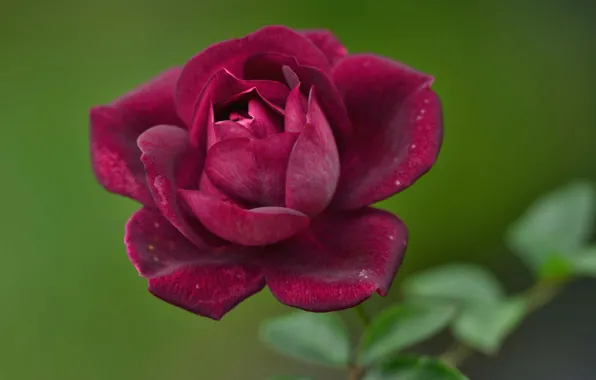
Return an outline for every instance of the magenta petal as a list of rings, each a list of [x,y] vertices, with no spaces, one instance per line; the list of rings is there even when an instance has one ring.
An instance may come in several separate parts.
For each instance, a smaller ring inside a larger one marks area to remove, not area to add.
[[[161,277],[154,277],[149,280],[149,291],[157,297],[171,304],[187,310],[193,313],[216,320],[220,319],[229,311],[245,299],[261,290],[265,284],[263,277],[259,269],[244,265],[226,264],[200,265],[184,267],[169,275]]]
[[[276,112],[268,105],[259,99],[250,99],[248,103],[248,113],[253,117],[253,121],[250,124],[250,128],[256,137],[261,138],[283,131],[283,117]]]
[[[248,81],[242,80],[234,76],[228,70],[220,70],[211,77],[198,97],[196,111],[191,124],[190,133],[192,145],[199,146],[203,140],[212,112],[213,105],[222,105],[251,91],[255,90],[264,101],[273,108],[283,113],[283,108],[290,90],[283,83],[266,80],[254,80]]]
[[[263,266],[268,285],[274,296],[284,304],[309,311],[324,312],[339,310],[352,307],[364,301],[377,290],[382,296],[388,292],[396,272],[402,261],[407,243],[407,230],[401,221],[390,213],[370,208],[366,208],[357,211],[339,213],[320,217],[311,227],[311,233],[290,240],[272,248],[270,254],[263,256],[264,261]]]
[[[341,162],[342,172],[336,196],[333,202],[337,207],[347,209],[356,209],[384,199],[406,188],[432,167],[438,155],[442,140],[442,117],[440,101],[437,96],[430,88],[432,78],[399,63],[371,55],[348,56],[338,63],[334,70],[334,79],[343,97],[355,129],[354,140],[347,150],[342,152]]]
[[[164,124],[183,126],[182,122],[177,116],[174,103],[174,87],[180,73],[181,68],[172,68],[159,75],[155,78],[115,101],[109,105],[92,108],[90,113],[91,135],[91,152],[93,169],[98,180],[108,191],[130,197],[146,205],[150,205],[154,202],[147,187],[144,169],[140,159],[141,153],[136,144],[137,137],[147,129],[155,125]]]
[[[152,277],[168,274],[181,267],[192,263],[209,262],[203,251],[187,239],[163,217],[158,210],[143,208],[133,214],[126,226],[125,242],[130,260],[143,277]]]
[[[286,189],[286,207],[300,211],[312,217],[323,211],[331,201],[337,185],[339,176],[339,156],[332,131],[319,105],[313,88],[309,97],[308,111],[306,117],[306,124],[293,149],[288,163]]]
[[[342,45],[340,41],[328,30],[302,30],[301,33],[310,40],[324,53],[328,60],[332,65],[347,55],[347,50]]]
[[[281,133],[272,135],[265,139],[260,140],[248,139],[232,139],[223,141],[215,145],[209,150],[205,166],[205,172],[214,184],[234,199],[242,200],[255,205],[272,206],[284,206],[285,198],[285,183],[289,157],[298,135],[294,133]]]
[[[162,213],[186,238],[199,247],[203,247],[206,242],[217,244],[218,240],[198,223],[194,222],[193,218],[187,218],[178,203],[177,194],[177,189],[186,187],[197,188],[203,162],[203,155],[195,149],[190,146],[187,131],[172,126],[161,125],[152,128],[144,132],[138,139],[138,145],[143,153],[141,159],[145,167],[147,175],[147,181],[156,204]]]
[[[221,201],[197,191],[180,190],[181,194],[188,206],[205,227],[218,236],[231,242],[245,246],[262,246],[276,243],[289,238],[308,227],[310,219],[305,215],[297,211],[280,207],[264,207],[247,210],[226,202]]]
[[[300,92],[300,86],[296,86],[290,93],[287,100],[285,108],[285,114],[284,129],[288,132],[302,132],[306,123],[306,117],[307,101],[305,96]]]
[[[211,76],[217,71],[224,68],[236,75],[241,75],[246,59],[253,55],[271,52],[296,57],[300,64],[317,67],[326,72],[331,68],[325,56],[321,52],[311,41],[288,28],[281,26],[267,26],[243,38],[229,40],[209,47],[191,59],[184,67],[177,85],[176,96],[177,110],[181,118],[189,124],[193,114],[195,103],[199,94]]]

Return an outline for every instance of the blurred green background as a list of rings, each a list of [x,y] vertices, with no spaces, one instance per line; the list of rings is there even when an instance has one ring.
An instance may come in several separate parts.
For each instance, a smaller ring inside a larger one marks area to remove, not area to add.
[[[403,217],[411,232],[411,245],[399,278],[429,265],[451,260],[467,260],[487,264],[513,287],[530,280],[518,260],[503,249],[500,240],[505,228],[538,195],[576,177],[596,179],[596,110],[593,93],[596,82],[595,7],[590,1],[491,0],[359,1],[188,0],[20,1],[0,1],[0,161],[2,206],[0,300],[0,379],[189,379],[256,380],[270,374],[299,370],[328,379],[344,379],[344,375],[301,367],[261,347],[255,334],[260,319],[288,311],[266,291],[248,300],[218,323],[197,317],[156,300],[146,292],[146,285],[127,260],[123,244],[123,223],[138,206],[132,201],[106,193],[95,181],[90,169],[88,145],[88,110],[92,105],[106,103],[167,67],[181,63],[213,42],[244,35],[266,24],[284,24],[297,28],[331,28],[351,52],[373,52],[394,58],[436,76],[435,88],[443,100],[446,127],[444,148],[435,169],[412,188],[381,205]],[[376,298],[366,304],[372,310],[390,301]]]

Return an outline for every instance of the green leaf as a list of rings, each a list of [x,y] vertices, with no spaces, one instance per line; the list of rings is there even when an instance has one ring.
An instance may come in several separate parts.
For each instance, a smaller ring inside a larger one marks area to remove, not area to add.
[[[454,316],[456,311],[456,307],[438,304],[434,305],[410,302],[393,306],[385,310],[377,317],[373,321],[364,333],[362,340],[362,352],[361,361],[363,365],[367,366],[390,354],[422,341],[434,335],[446,326]]]
[[[412,275],[404,281],[402,288],[405,295],[410,298],[423,298],[441,300],[448,300],[464,304],[462,305],[484,303],[491,303],[503,297],[503,290],[500,284],[493,274],[480,267],[467,264],[452,264],[430,269],[420,273]]]
[[[537,272],[552,255],[569,256],[580,250],[589,238],[593,227],[595,208],[595,202],[593,188],[588,182],[574,182],[541,198],[532,205],[521,218],[510,227],[506,235],[506,243],[532,268]]]
[[[305,376],[299,375],[278,375],[280,376],[269,377],[268,380],[311,380],[311,378]]]
[[[464,309],[456,319],[453,325],[453,332],[456,337],[471,347],[488,354],[494,354],[499,348],[504,339],[521,321],[526,311],[526,302],[521,298],[511,298],[491,305],[490,304],[473,306]]]
[[[462,374],[455,369],[448,366],[438,360],[433,358],[407,356],[409,357],[398,357],[371,371],[365,378],[365,380],[467,380],[467,377]]]
[[[592,247],[587,249],[580,252],[577,256],[573,257],[571,261],[572,263],[573,272],[578,275],[596,277],[596,247]]]
[[[266,321],[262,324],[259,335],[262,340],[279,352],[293,358],[313,363],[337,367],[343,367],[348,364],[350,353],[350,345],[347,330],[341,319],[336,314],[328,313],[324,314],[303,312],[295,312],[291,314]]]

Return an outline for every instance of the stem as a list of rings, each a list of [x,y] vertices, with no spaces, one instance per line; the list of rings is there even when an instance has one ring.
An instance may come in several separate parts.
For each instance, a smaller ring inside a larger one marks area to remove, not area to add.
[[[360,343],[356,347],[356,351],[355,356],[351,365],[348,372],[348,380],[361,380],[365,376],[366,370],[358,365],[359,359],[359,355],[358,351]],[[353,308],[356,314],[362,325],[364,330],[370,325],[371,321],[361,303]]]
[[[353,308],[355,311],[364,328],[368,327],[370,325],[371,321],[363,307],[362,304],[360,304]]]
[[[565,281],[559,280],[541,280],[520,295],[525,300],[527,305],[524,317],[539,309],[554,299],[560,292]],[[444,353],[440,355],[440,359],[453,367],[458,367],[466,360],[475,353],[474,349],[462,342],[456,341],[453,345],[448,348]]]
[[[441,355],[440,354],[440,359],[445,363],[455,368],[459,367],[458,366],[472,355],[474,354],[474,350],[462,342],[456,341]]]

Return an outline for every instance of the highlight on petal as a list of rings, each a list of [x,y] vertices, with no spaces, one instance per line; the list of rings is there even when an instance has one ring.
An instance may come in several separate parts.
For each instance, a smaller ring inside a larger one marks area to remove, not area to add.
[[[333,78],[341,93],[355,129],[354,138],[346,150],[342,152],[341,163],[342,171],[336,195],[333,203],[336,207],[344,209],[356,209],[376,202],[391,196],[409,186],[430,169],[436,160],[441,146],[443,133],[441,104],[439,98],[430,88],[432,77],[420,73],[402,64],[372,55],[355,55],[341,60],[334,68]]]
[[[260,269],[255,268],[251,266],[239,264],[214,264],[210,265],[197,265],[184,267],[166,276],[150,278],[149,283],[149,291],[155,296],[171,304],[196,314],[216,320],[220,320],[225,314],[245,299],[263,289],[265,283]]]
[[[336,63],[340,59],[346,56],[348,52],[346,48],[342,46],[341,42],[328,30],[302,30],[301,33],[310,40],[324,53],[331,65]]]
[[[209,150],[205,165],[205,172],[213,183],[231,197],[254,205],[273,206],[285,206],[285,196],[286,176],[290,154],[298,137],[297,133],[278,133],[261,140],[242,138],[230,139],[217,143]]]
[[[401,221],[393,215],[385,211],[369,208],[359,210],[323,215],[313,222],[309,232],[269,248],[270,252],[262,256],[264,273],[270,290],[279,301],[287,305],[314,312],[326,312],[350,308],[364,301],[376,291],[382,295],[386,295],[403,258],[407,243],[407,230]]]
[[[320,213],[328,206],[332,199],[338,182],[340,170],[338,152],[332,131],[319,105],[313,88],[310,93],[306,118],[306,125],[295,144],[290,156],[287,170],[286,191],[286,207],[300,211],[312,217]]]
[[[154,209],[142,208],[133,214],[126,225],[125,242],[129,258],[141,276],[149,278],[168,274],[185,265],[214,262],[205,254],[205,250],[193,244],[186,238],[162,216],[160,212]]]
[[[138,145],[143,153],[141,157],[147,174],[147,181],[157,207],[168,221],[173,225],[188,239],[198,247],[202,247],[207,242],[214,245],[222,243],[192,218],[187,217],[178,203],[177,192],[178,188],[183,187],[197,188],[204,159],[204,154],[191,147],[188,140],[188,133],[182,129],[161,124],[146,131],[138,138]]]
[[[147,129],[157,124],[168,124],[183,127],[183,123],[177,116],[174,103],[174,87],[182,68],[175,67],[163,72],[153,79],[108,105],[93,107],[90,112],[91,155],[93,169],[97,179],[108,191],[129,197],[149,206],[154,202],[147,187],[144,169],[140,159],[141,153],[136,144],[137,137]]]
[[[245,246],[262,246],[277,243],[293,236],[307,228],[309,224],[309,217],[297,211],[280,207],[263,207],[247,210],[230,203],[222,201],[206,195],[198,191],[180,190],[181,195],[189,208],[205,227],[218,236],[233,243]]]
[[[213,107],[228,104],[255,90],[259,97],[272,108],[283,114],[283,108],[290,90],[283,83],[266,80],[254,80],[248,81],[237,78],[229,71],[224,69],[219,71],[213,75],[203,89],[197,99],[196,106],[196,111],[190,124],[190,131],[191,143],[195,146],[200,146],[202,141],[205,137],[206,130],[211,116]]]
[[[264,138],[273,134],[279,133],[283,131],[283,116],[278,113],[267,104],[258,98],[248,100],[248,113],[253,119],[249,126],[257,138]]]
[[[195,103],[199,94],[209,79],[216,71],[225,68],[235,75],[241,75],[246,60],[251,56],[262,53],[279,53],[294,57],[302,64],[317,67],[326,72],[330,71],[330,66],[324,54],[308,39],[286,27],[280,26],[267,26],[241,39],[233,39],[216,44],[209,47],[194,57],[185,65],[178,81],[176,93],[176,99],[178,114],[186,123],[190,125]]]

